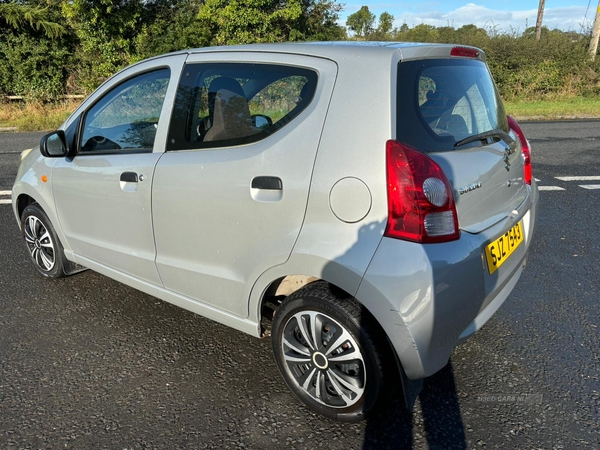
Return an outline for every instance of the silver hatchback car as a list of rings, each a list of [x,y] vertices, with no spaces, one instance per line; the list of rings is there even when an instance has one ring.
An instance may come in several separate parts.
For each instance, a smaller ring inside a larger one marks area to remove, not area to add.
[[[394,387],[401,389],[410,408],[424,379],[446,366],[453,348],[478,330],[506,300],[522,273],[536,223],[538,192],[531,172],[530,147],[517,122],[507,116],[481,50],[463,46],[395,43],[312,43],[239,46],[182,51],[142,61],[119,72],[88,97],[59,130],[44,137],[37,149],[24,153],[13,190],[13,208],[32,261],[42,276],[57,278],[89,268],[142,291],[257,337],[271,336],[275,360],[288,386],[310,409],[334,419],[349,421],[364,419]]]

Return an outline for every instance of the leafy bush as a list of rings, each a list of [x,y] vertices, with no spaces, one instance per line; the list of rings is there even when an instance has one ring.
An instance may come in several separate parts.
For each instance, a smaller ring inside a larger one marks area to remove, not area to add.
[[[11,95],[19,95],[31,99],[39,99],[44,100],[54,98],[64,93],[67,74],[67,69],[70,59],[70,49],[64,42],[26,33],[19,33],[5,32],[0,41],[0,92]]]
[[[163,53],[194,47],[243,43],[284,41],[347,40],[346,29],[336,24],[342,5],[332,0],[155,0],[0,0],[0,95],[22,95],[28,98],[51,99],[66,94],[88,94],[107,78],[130,63]],[[540,42],[535,40],[535,29],[529,28],[523,33],[501,33],[493,28],[485,30],[474,25],[437,27],[421,24],[411,28],[406,24],[392,30],[393,18],[388,12],[380,15],[377,26],[367,7],[363,7],[348,23],[360,39],[450,43],[476,46],[486,51],[488,63],[503,97],[508,100],[571,98],[577,96],[600,96],[600,58],[590,63],[587,53],[590,36],[572,32],[543,29]]]

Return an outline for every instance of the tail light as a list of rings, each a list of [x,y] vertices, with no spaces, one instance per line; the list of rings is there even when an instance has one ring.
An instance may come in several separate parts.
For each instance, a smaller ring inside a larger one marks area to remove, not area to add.
[[[475,58],[479,57],[479,52],[477,49],[468,47],[462,47],[456,46],[458,47],[453,47],[451,50],[451,56],[464,57]]]
[[[460,234],[456,209],[451,187],[447,178],[440,167],[429,157],[406,145],[390,139],[386,144],[387,168],[388,217],[385,236],[421,243],[445,242],[458,239]]]
[[[511,116],[507,116],[508,122],[510,128],[517,136],[520,142],[522,149],[522,153],[524,160],[524,180],[526,184],[531,185],[532,179],[531,155],[531,151],[529,142],[526,138],[522,130],[515,119]]]

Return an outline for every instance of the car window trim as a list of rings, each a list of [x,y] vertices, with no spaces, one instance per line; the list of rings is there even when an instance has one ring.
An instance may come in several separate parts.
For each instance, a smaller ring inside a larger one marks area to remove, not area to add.
[[[78,157],[84,157],[98,155],[124,155],[137,154],[152,153],[154,148],[140,148],[142,149],[134,148],[124,148],[126,149],[112,150],[104,150],[85,152],[81,152],[76,155]]]

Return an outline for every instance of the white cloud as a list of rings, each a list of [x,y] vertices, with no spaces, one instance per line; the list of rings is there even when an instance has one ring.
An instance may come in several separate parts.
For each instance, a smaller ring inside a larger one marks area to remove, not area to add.
[[[537,9],[510,11],[494,10],[477,4],[469,3],[453,11],[446,13],[436,10],[416,12],[405,12],[398,14],[391,11],[395,16],[395,25],[400,26],[404,23],[413,26],[423,23],[435,26],[451,26],[458,28],[467,24],[473,24],[486,29],[493,28],[499,31],[510,31],[511,29],[522,32],[528,27],[535,26],[537,15]],[[546,8],[544,14],[543,25],[551,29],[556,28],[567,30],[581,31],[581,27],[587,9],[583,6]],[[593,15],[586,25],[590,27],[590,21],[593,21]]]

